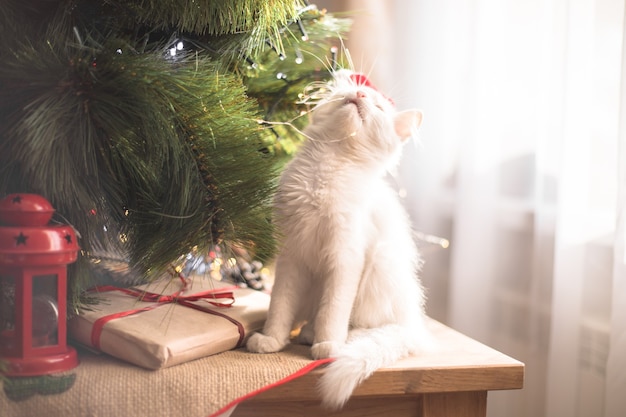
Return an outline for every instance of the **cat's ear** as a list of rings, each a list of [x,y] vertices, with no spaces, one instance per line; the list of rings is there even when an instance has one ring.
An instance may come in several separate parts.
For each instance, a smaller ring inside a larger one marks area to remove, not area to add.
[[[417,131],[421,124],[422,120],[422,113],[420,110],[412,109],[400,112],[396,114],[394,121],[395,132],[403,141],[407,139]]]

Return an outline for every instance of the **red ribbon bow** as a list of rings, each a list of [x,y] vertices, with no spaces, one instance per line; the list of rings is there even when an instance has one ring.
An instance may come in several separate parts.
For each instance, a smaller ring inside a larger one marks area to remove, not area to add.
[[[204,312],[222,317],[228,320],[237,326],[240,336],[236,346],[239,347],[243,341],[245,336],[245,331],[242,324],[227,315],[193,303],[195,301],[204,300],[215,306],[227,308],[232,306],[235,300],[233,290],[239,287],[233,286],[203,291],[189,295],[182,295],[187,288],[187,282],[183,277],[179,277],[183,283],[183,288],[172,295],[164,295],[145,291],[134,288],[121,288],[113,286],[97,286],[91,289],[91,291],[99,292],[118,291],[137,298],[138,301],[155,303],[150,305],[132,310],[116,313],[102,317],[96,320],[93,325],[91,335],[91,343],[93,347],[100,349],[100,338],[104,325],[110,321],[121,318],[137,314],[154,309],[167,304],[175,303]],[[210,301],[209,300],[227,299],[231,302],[224,302]]]

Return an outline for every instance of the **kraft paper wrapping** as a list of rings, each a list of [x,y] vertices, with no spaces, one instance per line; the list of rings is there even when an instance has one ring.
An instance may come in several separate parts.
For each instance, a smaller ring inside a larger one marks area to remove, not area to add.
[[[195,277],[190,283],[184,294],[190,295],[213,289],[223,289],[234,293],[234,303],[229,307],[219,307],[209,304],[208,300],[194,300],[193,304],[220,314],[215,315],[173,302],[162,304],[152,309],[109,321],[103,326],[99,339],[99,350],[113,356],[148,369],[156,369],[168,367],[236,348],[239,341],[243,342],[249,334],[262,328],[267,315],[270,297],[268,294],[203,277]],[[95,321],[102,317],[143,308],[158,303],[138,301],[136,297],[116,291],[108,291],[99,293],[100,303],[94,306],[92,311],[86,311],[68,322],[69,335],[76,341],[88,347],[96,348],[92,342],[92,331]],[[175,280],[140,286],[136,289],[159,294],[168,295],[180,290],[180,283]],[[241,325],[235,323],[219,315],[225,315]],[[243,329],[243,339],[239,329]],[[213,300],[222,303],[225,300]]]

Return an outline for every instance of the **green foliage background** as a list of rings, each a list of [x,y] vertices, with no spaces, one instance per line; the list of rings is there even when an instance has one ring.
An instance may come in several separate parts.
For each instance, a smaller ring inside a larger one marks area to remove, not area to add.
[[[216,243],[243,246],[262,259],[272,255],[274,242],[268,207],[279,168],[301,141],[296,129],[264,122],[289,122],[300,129],[307,123],[298,97],[310,83],[329,78],[330,48],[346,30],[349,23],[294,0],[137,0],[45,0],[27,2],[6,0],[0,10],[0,196],[13,192],[33,192],[47,197],[58,211],[55,220],[71,224],[79,231],[82,252],[78,263],[70,268],[70,293],[75,307],[84,288],[91,285],[92,267],[110,254],[120,254],[142,278],[148,281],[195,247],[207,248]]]

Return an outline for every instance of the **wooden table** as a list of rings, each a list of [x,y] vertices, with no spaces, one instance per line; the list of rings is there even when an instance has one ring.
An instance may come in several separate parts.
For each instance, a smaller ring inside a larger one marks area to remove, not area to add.
[[[79,350],[80,365],[66,375],[36,378],[37,383],[26,383],[26,391],[7,390],[7,384],[0,393],[0,416],[5,417],[45,416],[50,417],[85,416],[112,417],[124,416],[143,417],[168,417],[172,416],[207,417],[247,394],[280,380],[311,364],[308,346],[292,345],[282,353],[264,355],[252,354],[241,348],[156,371],[147,370],[114,358]],[[329,413],[319,408],[319,399],[315,390],[316,381],[324,370],[319,368],[286,384],[277,386],[253,397],[237,406],[232,416],[278,417],[319,416],[383,416],[387,417],[420,416],[472,417],[486,415],[487,391],[522,388],[524,365],[433,320],[429,320],[429,326],[439,343],[436,352],[403,360],[388,368],[379,370],[361,385],[341,413]]]
[[[357,388],[347,405],[339,412],[331,413],[319,408],[319,399],[315,391],[316,382],[325,370],[319,369],[290,382],[260,394],[239,405],[233,413],[232,417],[271,416],[310,417],[327,416],[358,417],[377,416],[400,417],[477,417],[486,415],[487,393],[491,390],[521,389],[523,385],[524,364],[453,330],[435,321],[430,321],[429,325],[438,343],[437,353],[407,358],[388,368],[379,370]]]

